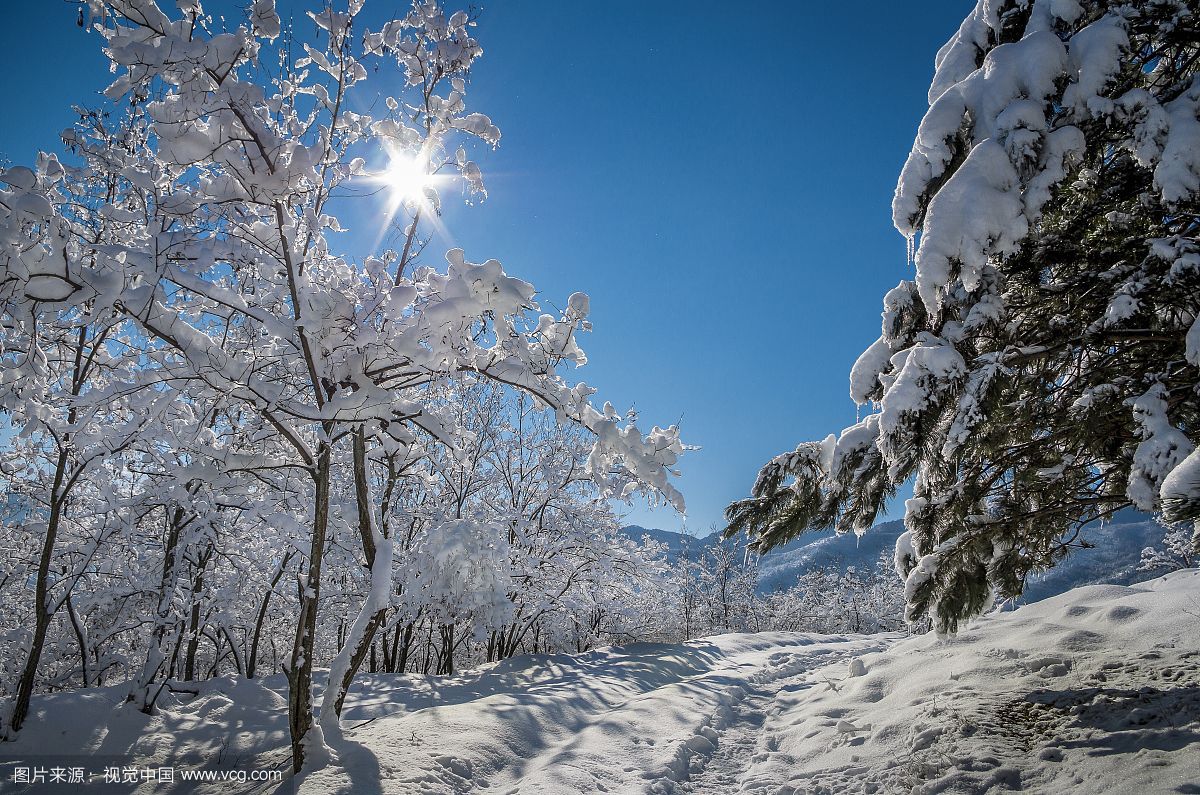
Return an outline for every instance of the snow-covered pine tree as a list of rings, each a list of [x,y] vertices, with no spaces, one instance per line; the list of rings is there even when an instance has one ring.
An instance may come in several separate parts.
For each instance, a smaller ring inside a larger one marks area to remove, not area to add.
[[[895,226],[915,247],[916,273],[885,295],[881,336],[856,362],[850,375],[852,398],[877,410],[836,437],[800,445],[765,465],[749,498],[728,507],[729,533],[749,530],[762,550],[814,527],[863,532],[900,483],[916,482],[895,556],[912,620],[928,614],[944,632],[999,598],[1020,594],[1028,573],[1051,566],[1086,538],[1085,526],[1129,504],[1180,521],[1200,518],[1200,400],[1198,396],[1200,284],[1200,16],[1194,3],[1171,0],[981,0],[938,55],[927,109],[892,201]]]

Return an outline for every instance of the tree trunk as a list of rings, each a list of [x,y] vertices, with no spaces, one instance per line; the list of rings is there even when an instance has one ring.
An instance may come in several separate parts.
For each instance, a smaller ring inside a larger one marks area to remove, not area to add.
[[[184,667],[184,681],[192,681],[195,677],[195,661],[199,644],[200,630],[200,613],[201,609],[199,597],[203,588],[205,567],[211,554],[211,547],[198,559],[196,576],[193,583],[187,644],[186,645]]]
[[[375,525],[370,496],[369,474],[367,466],[365,433],[361,427],[353,433],[353,451],[354,477],[360,536],[370,577],[370,590],[345,640],[346,647],[341,650],[330,667],[330,679],[322,704],[322,721],[336,722],[340,718],[346,696],[355,675],[373,644],[376,632],[383,623],[391,592],[392,544]],[[332,700],[333,715],[326,713],[330,696]]]
[[[4,715],[0,712],[0,740],[13,739],[27,718],[37,669],[53,613],[49,606],[49,570],[64,508],[71,485],[65,485],[68,467],[71,433],[68,429],[59,444],[54,475],[50,492],[50,511],[35,583],[35,607],[34,630],[26,663],[22,671],[5,725]],[[79,396],[87,379],[92,359],[83,357],[87,341],[87,326],[79,326],[74,352],[74,361],[70,384],[70,393],[74,398]],[[77,410],[73,405],[67,413],[67,428],[71,428],[77,421]],[[92,339],[93,349],[103,341],[103,334]]]
[[[315,468],[313,472],[315,491],[314,512],[307,573],[299,598],[300,605],[294,642],[287,672],[288,688],[289,725],[294,773],[299,773],[304,763],[305,753],[304,741],[313,725],[312,693],[311,689],[322,561],[328,528],[331,451],[328,442],[322,441],[319,446]]]
[[[293,550],[287,550],[276,571],[264,596],[257,615],[250,650],[248,656],[246,668],[246,678],[253,679],[256,672],[258,652],[263,627],[271,597],[286,569],[287,565],[294,553]]]
[[[214,656],[213,663],[206,678],[211,679],[219,675],[219,666],[222,656],[222,646],[219,632],[210,637],[205,633],[205,637],[209,637],[214,646]]]
[[[222,625],[219,629],[220,634],[224,636],[225,640],[229,647],[230,651],[229,653],[233,660],[236,671],[239,676],[244,676],[243,660],[244,655],[239,652],[238,644],[235,641],[232,634],[226,626]]]
[[[167,634],[170,629],[177,626],[177,622],[169,622],[176,580],[178,543],[183,524],[182,508],[176,507],[172,512],[164,547],[163,571],[160,578],[159,595],[154,628],[141,673],[135,680],[126,698],[126,702],[135,702],[140,712],[151,715],[165,680],[155,689],[154,684],[168,659],[166,650],[171,644]]]
[[[69,616],[76,638],[79,647],[81,658],[81,674],[84,688],[89,687],[90,681],[87,654],[87,644],[84,630],[77,614],[73,606],[70,594],[68,594],[66,600],[66,604]]]
[[[384,611],[379,609],[369,620],[362,638],[355,644],[353,653],[351,654],[349,666],[342,676],[333,705],[334,712],[340,718],[346,696],[352,681],[368,652],[373,646],[372,640],[379,626],[383,623]]]
[[[454,671],[454,636],[455,624],[443,625],[440,630],[442,646],[442,651],[439,657],[439,667],[438,674],[449,675],[453,675]]]
[[[429,671],[433,646],[433,631],[434,627],[432,619],[430,619],[428,632],[425,644],[425,653],[422,668],[422,674],[428,675]]]
[[[409,622],[405,627],[403,635],[403,640],[397,657],[396,646],[393,647],[393,658],[395,661],[395,667],[392,672],[404,674],[406,670],[410,653],[412,638],[415,626],[415,622]],[[399,632],[399,626],[396,631]]]
[[[0,734],[7,739],[13,739],[22,726],[28,714],[35,679],[48,628],[52,617],[48,609],[49,573],[51,561],[61,519],[63,498],[60,494],[66,473],[68,458],[66,448],[59,450],[51,493],[50,514],[48,520],[35,583],[35,605],[34,630],[26,662],[17,686],[7,726],[0,726]]]
[[[395,656],[395,649],[394,645],[385,633],[378,641],[382,658],[382,666],[381,671],[390,673],[394,672]],[[396,625],[397,632],[399,628],[399,624]]]

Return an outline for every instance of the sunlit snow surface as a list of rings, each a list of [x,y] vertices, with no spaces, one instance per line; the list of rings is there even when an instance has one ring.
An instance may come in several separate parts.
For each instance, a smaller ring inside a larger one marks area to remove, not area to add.
[[[1088,586],[975,623],[956,638],[782,634],[725,635],[678,645],[644,644],[571,655],[522,657],[449,679],[415,676],[365,676],[347,702],[344,737],[331,740],[338,762],[299,781],[301,793],[585,793],[696,792],[729,793],[983,792],[1200,793],[1200,571],[1190,569],[1135,586]],[[261,684],[218,679],[154,719],[115,706],[121,689],[77,691],[35,700],[36,719],[5,755],[85,748],[96,754],[134,751],[151,764],[185,755],[210,761],[252,759],[254,765],[286,764],[286,719],[279,678]]]

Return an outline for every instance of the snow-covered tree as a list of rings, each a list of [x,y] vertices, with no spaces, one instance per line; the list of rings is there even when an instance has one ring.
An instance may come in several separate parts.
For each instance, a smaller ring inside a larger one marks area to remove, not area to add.
[[[1178,520],[1200,519],[1200,320],[1200,17],[1194,4],[1167,0],[981,0],[938,55],[928,106],[892,201],[895,225],[914,248],[915,274],[885,295],[881,336],[855,363],[850,377],[852,399],[877,409],[853,427],[775,458],[760,473],[751,497],[728,508],[729,532],[750,531],[763,551],[816,526],[863,533],[899,485],[915,482],[895,560],[906,581],[909,619],[930,615],[945,632],[999,598],[1018,595],[1029,573],[1054,565],[1089,524],[1130,504]]]
[[[761,593],[758,587],[758,556],[741,545],[726,540],[713,546],[702,545],[679,556],[656,591],[659,602],[639,606],[647,618],[658,618],[647,638],[676,642],[726,632],[783,631],[829,633],[898,631],[905,628],[903,594],[889,553],[884,553],[871,567],[849,566],[833,561],[804,569],[791,584],[780,583],[773,592]],[[631,606],[640,604],[636,599],[630,599]]]
[[[0,174],[0,287],[3,291],[6,409],[24,437],[41,433],[44,464],[28,462],[30,480],[59,467],[43,500],[49,512],[41,557],[53,560],[66,484],[103,497],[107,482],[127,484],[149,510],[114,525],[141,532],[156,522],[162,533],[153,554],[129,563],[154,585],[104,615],[140,614],[153,629],[148,643],[120,630],[128,660],[141,657],[129,696],[141,709],[152,709],[164,675],[196,676],[204,653],[214,673],[224,659],[251,669],[269,602],[294,607],[293,640],[286,658],[293,765],[323,756],[323,732],[337,731],[342,699],[393,604],[399,481],[416,477],[417,462],[459,457],[469,450],[474,433],[444,400],[444,384],[466,374],[521,393],[586,431],[593,443],[579,468],[604,498],[650,491],[683,508],[670,477],[682,448],[675,427],[642,434],[634,422],[590,405],[591,387],[566,381],[559,369],[586,363],[577,337],[589,328],[587,295],[574,293],[558,315],[540,313],[532,285],[508,275],[495,259],[476,264],[454,249],[441,269],[420,262],[420,221],[438,212],[440,176],[455,174],[468,194],[483,193],[481,171],[464,150],[472,141],[494,147],[501,133],[488,117],[466,109],[468,71],[481,53],[470,14],[423,1],[377,30],[361,30],[362,0],[308,14],[314,32],[305,41],[283,31],[273,0],[254,0],[241,21],[207,16],[198,0],[167,10],[154,0],[87,0],[89,24],[100,35],[117,77],[104,94],[113,104],[67,141],[84,165],[66,170],[54,157]],[[357,185],[387,188],[392,216],[405,214],[403,251],[356,258],[339,253],[338,197]],[[502,559],[481,535],[496,522],[468,517],[425,526],[428,555],[454,580],[466,566],[483,578]],[[34,613],[32,666],[47,623],[69,587],[45,573]],[[246,571],[274,571],[252,622],[238,608]],[[329,682],[318,713],[312,707],[312,676],[319,657],[330,664]],[[365,96],[363,85],[376,67],[394,78],[385,95]],[[94,461],[116,470],[116,479],[82,478]],[[178,433],[141,432],[154,423],[176,425]],[[286,571],[298,581],[293,595],[278,584]],[[342,620],[323,623],[321,609],[332,604]],[[91,510],[90,532],[111,526]],[[613,493],[613,472],[625,473],[620,493]]]
[[[1180,569],[1196,567],[1200,562],[1200,541],[1197,537],[1197,531],[1183,523],[1167,526],[1162,541],[1156,545],[1142,549],[1139,570],[1152,572],[1159,574]]]
[[[114,181],[105,175],[64,168],[56,156],[43,154],[35,171],[18,165],[0,174],[0,310],[6,321],[0,340],[0,406],[18,433],[0,463],[8,494],[23,500],[26,510],[14,534],[31,533],[41,548],[30,575],[34,592],[34,608],[23,668],[12,699],[0,711],[0,737],[18,732],[27,714],[42,651],[55,616],[68,601],[102,542],[116,529],[95,519],[122,502],[113,461],[155,429],[169,401],[154,374],[138,367],[126,344],[124,320],[96,295],[79,296],[68,264],[81,255],[83,246],[106,246],[120,233],[111,216],[122,211],[113,201]],[[76,183],[69,203],[60,185],[70,178]],[[55,204],[65,208],[66,217],[55,213]]]
[[[588,463],[592,445],[580,427],[558,423],[550,410],[539,408],[527,395],[467,374],[444,386],[443,401],[469,435],[458,451],[430,450],[415,474],[396,488],[388,520],[403,528],[396,540],[403,548],[395,584],[395,612],[389,619],[394,642],[411,652],[412,636],[437,636],[440,642],[431,652],[434,673],[449,673],[481,652],[489,662],[523,651],[588,647],[606,634],[620,608],[614,604],[632,580],[650,580],[655,568],[648,556],[618,533],[618,524],[605,495],[622,494],[634,480],[623,467],[605,474],[599,487]],[[443,542],[449,536],[456,538],[453,550]]]

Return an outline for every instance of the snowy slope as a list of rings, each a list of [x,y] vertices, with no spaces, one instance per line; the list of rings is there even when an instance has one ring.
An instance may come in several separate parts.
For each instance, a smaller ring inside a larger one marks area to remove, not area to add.
[[[877,637],[829,637],[795,634],[725,635],[678,645],[642,644],[581,654],[519,659],[493,667],[458,687],[430,692],[422,681],[412,693],[387,682],[378,695],[403,709],[349,734],[338,748],[344,768],[334,767],[309,775],[299,790],[303,793],[356,793],[377,769],[387,778],[382,791],[390,795],[417,792],[454,793],[483,791],[529,795],[604,792],[669,792],[704,768],[730,730],[738,727],[741,706],[772,692],[777,671],[771,662],[783,653],[814,668],[887,646],[888,639]],[[348,716],[351,723],[382,714],[380,705]]]
[[[977,621],[956,638],[788,634],[726,635],[676,645],[642,644],[582,654],[518,658],[455,677],[367,676],[348,701],[344,736],[330,739],[338,760],[298,782],[305,795],[493,792],[498,793],[907,793],[1008,791],[1115,793],[1194,793],[1200,790],[1200,571],[1190,569],[1132,587],[1090,586]],[[237,683],[227,679],[210,683],[193,702],[151,719],[115,707],[114,688],[38,698],[39,715],[52,704],[61,723],[33,727],[3,753],[19,758],[76,745],[97,754],[136,751],[141,759],[170,760],[181,754],[234,764],[240,756],[261,764],[286,764],[285,719],[277,699],[282,682]],[[211,792],[254,791],[225,784]],[[184,791],[142,786],[141,793]]]
[[[86,688],[33,697],[31,719],[14,742],[0,744],[0,793],[63,793],[75,790],[70,785],[56,784],[25,788],[12,783],[14,770],[20,766],[85,766],[92,775],[91,782],[78,791],[100,795],[123,793],[219,793],[251,791],[251,787],[222,783],[186,788],[181,781],[159,785],[150,783],[136,787],[106,784],[102,776],[106,767],[146,767],[173,766],[228,771],[290,770],[289,759],[286,684],[281,675],[250,681],[226,677],[176,686],[199,689],[199,696],[165,694],[159,702],[165,709],[150,718],[124,702],[129,685]]]
[[[842,682],[795,695],[781,693],[764,729],[765,756],[752,764],[741,782],[742,792],[787,782],[786,792],[979,792],[1017,789],[1048,793],[1183,793],[1200,791],[1200,619],[1200,571],[1182,571],[1135,587],[1091,586],[984,619],[950,642],[926,635],[898,643],[882,653],[863,656],[864,676],[843,675]]]

